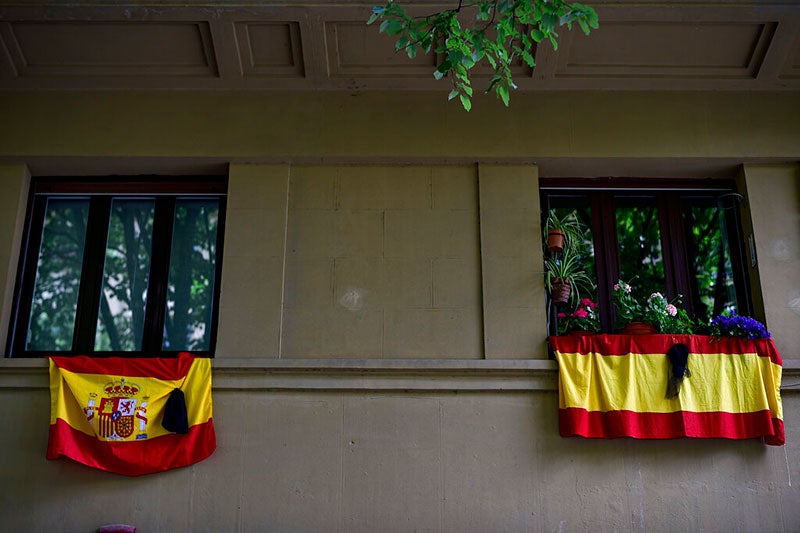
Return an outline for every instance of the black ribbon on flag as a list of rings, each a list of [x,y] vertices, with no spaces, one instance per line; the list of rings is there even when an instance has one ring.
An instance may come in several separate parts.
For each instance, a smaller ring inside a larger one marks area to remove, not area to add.
[[[176,388],[171,392],[169,397],[166,402],[162,425],[168,431],[179,434],[187,434],[189,428],[187,411],[184,393],[180,389]]]
[[[677,343],[670,348],[667,353],[671,366],[671,376],[668,380],[666,398],[676,398],[679,394],[682,381],[684,377],[690,377],[691,373],[688,368],[688,361],[689,349],[687,345],[681,343]]]

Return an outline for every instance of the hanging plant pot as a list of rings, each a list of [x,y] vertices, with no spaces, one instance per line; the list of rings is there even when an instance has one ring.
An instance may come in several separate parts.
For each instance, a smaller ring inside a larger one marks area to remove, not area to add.
[[[568,304],[571,291],[571,287],[569,283],[564,281],[560,278],[555,278],[553,281],[550,294],[552,302],[558,307],[563,307]]]
[[[565,234],[563,230],[557,229],[548,229],[547,248],[549,253],[558,253],[563,251],[564,247],[565,239]]]
[[[658,330],[650,324],[643,322],[631,322],[618,332],[621,334],[630,335],[653,334],[657,334]]]

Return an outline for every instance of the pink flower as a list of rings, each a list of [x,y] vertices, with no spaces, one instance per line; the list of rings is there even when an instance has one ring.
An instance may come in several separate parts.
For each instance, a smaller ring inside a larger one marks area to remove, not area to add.
[[[589,305],[589,306],[591,309],[595,309],[599,307],[599,304],[594,302],[591,302]]]
[[[620,284],[615,284],[613,288],[614,291],[619,291],[621,288]]]
[[[676,316],[677,312],[677,308],[672,304],[668,304],[666,308],[666,309],[670,316]]]
[[[589,306],[591,307],[593,303],[591,299],[589,298],[583,298],[582,300],[581,298],[580,305],[583,306]]]
[[[650,299],[654,299],[655,298],[659,299],[663,299],[663,297],[660,292],[655,292],[650,295]]]
[[[585,309],[581,308],[580,308],[576,310],[574,314],[578,317],[580,318],[584,318],[587,316],[587,312]]]
[[[567,315],[563,312],[559,312],[557,315],[557,317],[563,319],[564,317],[565,319]]]

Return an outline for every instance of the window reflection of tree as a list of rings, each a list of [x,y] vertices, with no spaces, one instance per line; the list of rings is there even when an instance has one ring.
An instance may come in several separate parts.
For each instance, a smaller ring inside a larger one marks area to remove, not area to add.
[[[35,350],[67,350],[71,349],[76,309],[80,282],[88,214],[88,200],[76,200],[52,199],[48,204],[43,227],[43,232],[31,310],[27,343],[29,348]]]
[[[145,199],[113,199],[107,227],[101,288],[93,350],[118,352],[142,350],[147,311],[146,307],[155,232],[163,232],[166,228],[155,226],[155,198]],[[90,200],[50,198],[45,211],[25,348],[32,351],[73,351],[80,284],[84,266],[84,248],[86,243]],[[216,199],[176,200],[174,217],[167,222],[173,224],[166,309],[164,319],[164,339],[156,341],[164,350],[210,350],[219,205]]]

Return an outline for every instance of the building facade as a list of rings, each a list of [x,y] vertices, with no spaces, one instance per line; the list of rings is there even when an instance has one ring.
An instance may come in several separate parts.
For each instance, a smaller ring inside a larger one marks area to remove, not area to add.
[[[205,6],[102,4],[79,8],[39,2],[0,9],[0,34],[7,55],[0,62],[0,218],[0,346],[9,347],[33,181],[40,177],[223,176],[227,188],[213,375],[214,417],[219,447],[209,459],[190,467],[137,478],[120,477],[65,461],[45,461],[50,403],[45,359],[10,357],[0,360],[2,440],[0,519],[9,529],[84,531],[111,523],[135,524],[142,531],[646,531],[796,531],[800,526],[800,395],[800,10],[792,3],[713,5],[599,5],[598,48],[567,38],[559,53],[541,50],[541,76],[529,72],[507,110],[492,97],[478,96],[468,114],[429,81],[431,57],[403,64],[360,26],[370,12],[367,4],[297,2],[276,6],[246,6],[222,1]],[[767,324],[784,359],[783,398],[787,445],[767,448],[760,440],[593,440],[558,436],[557,366],[548,356],[539,180],[602,177],[736,181],[754,315]]]

